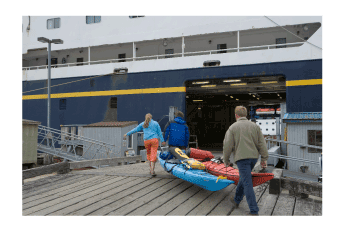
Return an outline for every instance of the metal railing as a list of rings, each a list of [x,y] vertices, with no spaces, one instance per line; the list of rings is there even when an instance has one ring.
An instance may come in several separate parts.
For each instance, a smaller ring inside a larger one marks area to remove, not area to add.
[[[75,161],[88,160],[95,159],[108,158],[112,158],[117,157],[120,152],[120,147],[96,140],[88,138],[78,135],[71,133],[65,132],[61,132],[58,130],[39,125],[38,128],[38,137],[37,150],[46,153],[63,158],[65,162],[66,160]],[[62,146],[60,148],[56,147],[58,144]],[[77,148],[82,149],[78,152]],[[74,140],[68,140],[70,139],[76,139]]]
[[[255,46],[245,47],[233,48],[214,50],[203,51],[193,52],[189,52],[169,54],[158,55],[146,56],[127,58],[113,59],[102,60],[82,62],[77,62],[61,64],[55,64],[50,67],[55,68],[68,67],[75,66],[90,65],[101,64],[112,63],[125,62],[134,61],[158,59],[162,59],[180,57],[186,56],[201,55],[224,53],[240,52],[240,50],[248,51],[249,50],[259,50],[259,48],[268,49],[266,50],[273,49],[282,48],[282,46],[291,46],[300,45],[300,46],[304,44],[304,42],[297,42],[295,43],[276,44],[268,45]],[[24,67],[21,69],[25,71],[27,70],[48,69],[48,65],[43,65],[41,66]]]
[[[303,166],[300,167],[305,167],[304,163],[305,164],[309,164],[318,165],[320,170],[320,175],[322,171],[322,156],[320,156],[319,160],[314,160],[301,158],[283,155],[279,154],[269,153],[269,157],[280,159],[283,159],[288,161],[291,160],[291,161],[303,163]],[[310,148],[321,149],[322,151],[322,147],[313,145],[304,144],[287,141],[280,140],[269,138],[264,138],[267,142],[267,148],[269,149],[274,146],[280,146],[281,142],[287,145],[294,145],[299,146],[302,148]],[[308,172],[311,174],[317,174],[319,173],[312,172]]]

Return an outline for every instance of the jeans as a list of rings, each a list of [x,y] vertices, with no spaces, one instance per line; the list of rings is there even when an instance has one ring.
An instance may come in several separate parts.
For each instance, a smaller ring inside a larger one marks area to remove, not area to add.
[[[236,193],[234,199],[237,204],[239,204],[242,200],[245,194],[250,211],[251,214],[258,214],[259,209],[257,205],[255,194],[253,190],[252,177],[251,172],[257,162],[257,159],[243,159],[236,162],[237,166],[238,166],[240,178],[236,189]]]

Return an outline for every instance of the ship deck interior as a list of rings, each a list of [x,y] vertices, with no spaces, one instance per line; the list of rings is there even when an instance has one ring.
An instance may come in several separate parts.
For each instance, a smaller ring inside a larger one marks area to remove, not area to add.
[[[286,101],[286,93],[285,78],[282,76],[272,76],[268,77],[260,77],[224,79],[219,79],[192,81],[186,82],[186,119],[190,131],[190,135],[197,135],[198,147],[205,149],[217,150],[222,148],[224,136],[229,126],[236,121],[234,111],[235,107],[241,105],[246,107],[248,111],[248,120],[252,117],[250,110],[252,105],[256,108],[272,107],[276,109],[279,108],[281,103]]]

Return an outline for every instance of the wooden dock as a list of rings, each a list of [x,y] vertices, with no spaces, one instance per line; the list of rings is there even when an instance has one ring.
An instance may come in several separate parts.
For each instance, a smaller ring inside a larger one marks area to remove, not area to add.
[[[69,173],[59,174],[35,180],[25,179],[22,192],[22,215],[50,215],[54,216],[67,215],[118,215],[193,216],[197,215],[210,216],[243,216],[249,209],[245,198],[236,210],[228,198],[235,194],[236,185],[231,185],[224,189],[216,192],[207,191],[190,183],[177,178],[165,172],[157,162],[156,167],[157,176],[153,178],[149,174],[149,167],[147,162],[134,164],[86,170],[74,170]],[[304,198],[293,196],[285,189],[278,194],[269,194],[269,182],[254,188],[256,198],[259,208],[259,215],[274,216],[297,216],[301,215],[322,216],[322,201],[320,197],[311,196]],[[33,172],[31,168],[26,173]],[[82,167],[74,165],[72,168]],[[62,163],[59,165],[67,165]]]

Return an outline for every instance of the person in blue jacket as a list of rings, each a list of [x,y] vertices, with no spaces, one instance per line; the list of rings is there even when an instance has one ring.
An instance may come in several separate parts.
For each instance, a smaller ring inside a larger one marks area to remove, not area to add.
[[[165,143],[168,138],[169,142],[169,146],[173,147],[177,147],[182,149],[186,149],[188,146],[189,142],[189,138],[190,136],[188,127],[186,123],[187,122],[183,120],[184,115],[182,112],[178,111],[175,114],[175,118],[174,120],[167,123],[165,127],[165,132],[164,139]]]

